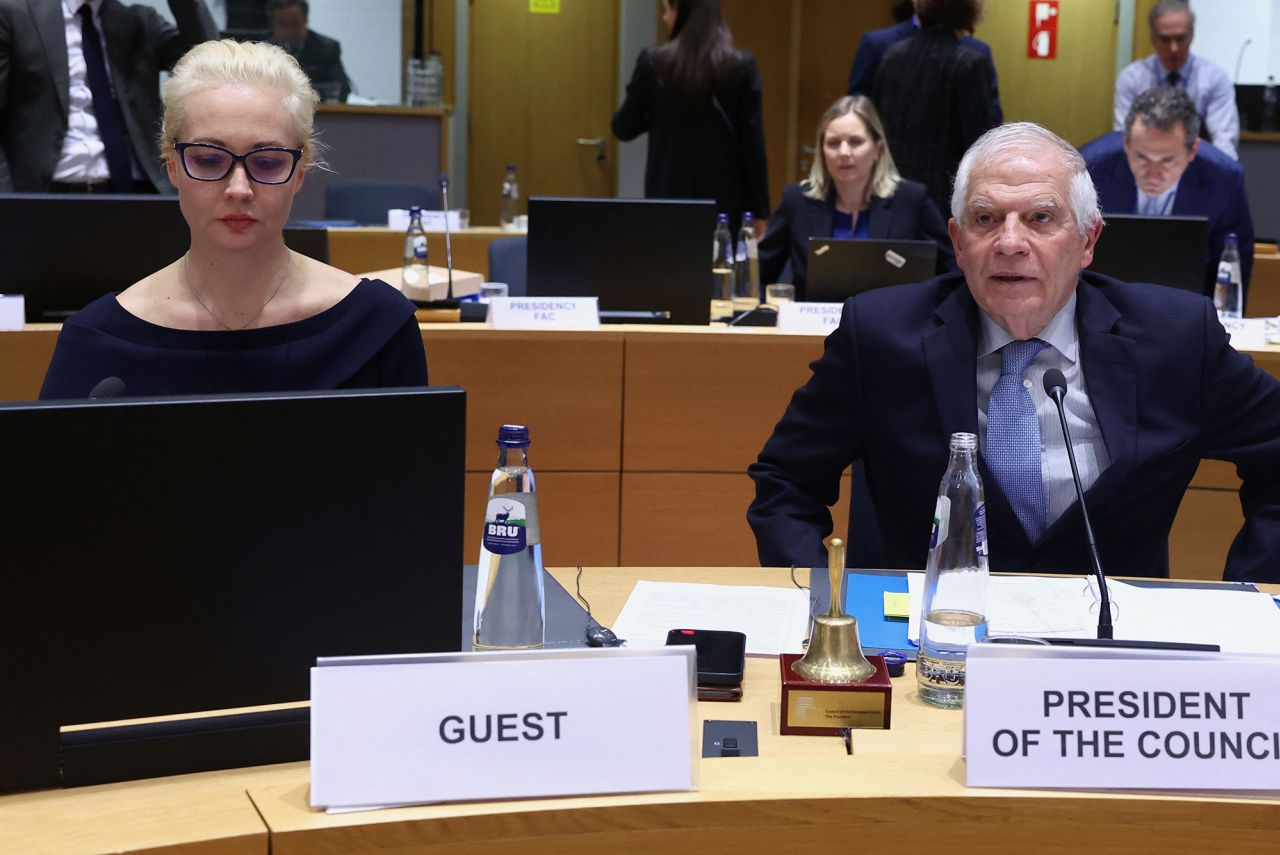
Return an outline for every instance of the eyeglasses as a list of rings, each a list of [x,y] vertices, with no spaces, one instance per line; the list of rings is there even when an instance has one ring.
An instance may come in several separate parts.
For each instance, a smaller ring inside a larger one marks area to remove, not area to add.
[[[303,150],[279,147],[264,147],[239,155],[219,146],[210,144],[178,142],[175,138],[173,144],[185,172],[190,178],[200,181],[219,181],[231,174],[237,162],[242,163],[249,179],[257,183],[272,185],[282,184],[291,180]]]

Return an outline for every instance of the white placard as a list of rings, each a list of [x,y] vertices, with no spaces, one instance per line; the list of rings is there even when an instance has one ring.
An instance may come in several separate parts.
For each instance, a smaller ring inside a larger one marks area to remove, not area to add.
[[[1229,334],[1231,346],[1238,350],[1260,350],[1266,347],[1266,330],[1267,318],[1220,318],[1222,324]]]
[[[968,786],[1116,789],[1280,790],[1280,657],[1051,647],[1031,645],[974,645],[969,648],[966,671],[965,738]]]
[[[505,298],[493,297],[489,301],[488,324],[495,329],[591,329],[600,327],[597,297],[509,297]]]
[[[422,224],[425,231],[430,232],[445,232],[445,215],[443,211],[437,210],[423,210],[421,214]],[[398,231],[407,231],[409,224],[409,211],[405,209],[388,209],[388,228]],[[460,212],[452,209],[448,214],[448,222],[450,231],[458,231],[460,227]]]
[[[691,645],[650,650],[598,649],[436,654],[415,656],[320,659],[311,673],[311,804],[318,807],[345,808],[434,802],[696,789],[701,733],[694,727],[696,662]]]
[[[25,303],[24,296],[20,294],[16,295],[0,294],[0,330],[10,331],[23,329],[25,321]]]
[[[838,326],[844,303],[794,302],[782,303],[778,308],[778,329],[785,332],[791,332],[827,335]]]

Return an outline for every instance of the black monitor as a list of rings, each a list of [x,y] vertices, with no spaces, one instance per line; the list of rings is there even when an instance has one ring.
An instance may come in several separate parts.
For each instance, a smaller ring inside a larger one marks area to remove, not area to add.
[[[919,282],[932,278],[936,271],[937,243],[925,240],[875,240],[818,238],[810,237],[808,246],[807,279],[804,300],[814,302],[840,302],[859,293],[886,286]]]
[[[715,202],[698,200],[605,199],[533,197],[529,200],[528,289],[529,296],[597,296],[603,318],[607,312],[669,312],[671,323],[705,325],[710,321],[711,275],[711,246],[716,220]]]
[[[1206,217],[1158,217],[1138,215],[1106,214],[1104,228],[1096,246],[1093,260],[1088,269],[1123,281],[1161,284],[1200,294],[1205,294],[1208,239],[1208,221]]]
[[[123,289],[180,257],[189,246],[189,232],[175,196],[60,194],[0,194],[0,293],[23,294],[27,322],[60,322],[102,295]],[[328,263],[327,233],[322,229],[285,229],[286,244],[303,254]]]
[[[0,538],[6,576],[0,603],[0,684],[8,701],[0,705],[0,791],[73,784],[306,758],[307,711],[199,723],[191,733],[166,724],[58,735],[63,726],[307,700],[310,668],[318,656],[457,651],[462,637],[462,598],[465,393],[457,388],[407,389],[0,404]]]

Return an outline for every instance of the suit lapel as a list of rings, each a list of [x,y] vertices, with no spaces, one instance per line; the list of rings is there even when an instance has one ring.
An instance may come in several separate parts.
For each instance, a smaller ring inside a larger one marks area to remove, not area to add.
[[[922,337],[923,356],[928,368],[941,428],[940,443],[947,444],[952,433],[961,431],[977,433],[976,384],[976,307],[964,283],[961,279],[959,285],[934,311],[939,324]]]
[[[882,239],[891,234],[891,226],[893,215],[892,197],[886,200],[876,196],[872,196],[869,203],[869,211],[868,234],[871,239]]]
[[[34,22],[46,56],[46,64],[52,79],[52,87],[62,113],[65,118],[69,110],[69,73],[65,26],[61,3],[50,0],[27,0],[28,11]]]
[[[1179,182],[1171,214],[1177,216],[1202,216],[1211,206],[1207,205],[1203,197],[1210,189],[1205,187],[1205,176],[1199,168],[1199,156],[1190,162]]]

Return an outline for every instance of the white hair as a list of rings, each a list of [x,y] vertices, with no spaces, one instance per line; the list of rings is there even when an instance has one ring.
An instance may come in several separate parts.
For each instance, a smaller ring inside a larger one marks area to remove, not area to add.
[[[1071,175],[1067,193],[1067,200],[1078,230],[1082,235],[1095,226],[1103,218],[1098,203],[1097,192],[1083,158],[1073,146],[1046,128],[1030,122],[1015,122],[999,126],[985,133],[965,153],[958,167],[951,202],[951,213],[958,223],[963,223],[965,210],[968,200],[971,176],[975,166],[986,163],[998,156],[1012,152],[1038,150],[1048,147],[1058,150],[1063,165]]]

